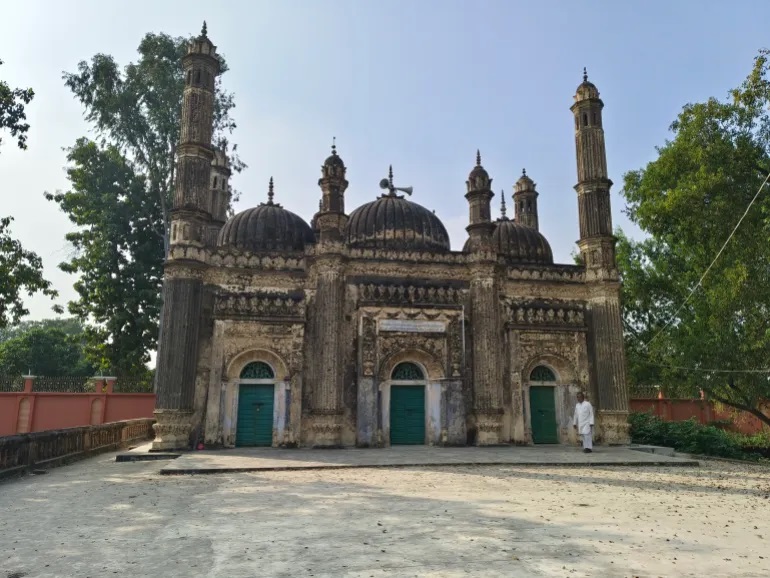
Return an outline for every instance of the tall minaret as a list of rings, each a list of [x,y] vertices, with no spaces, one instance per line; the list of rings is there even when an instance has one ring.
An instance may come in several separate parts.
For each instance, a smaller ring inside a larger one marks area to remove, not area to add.
[[[611,181],[608,177],[602,115],[603,104],[596,86],[589,82],[584,68],[583,82],[578,86],[571,109],[574,116],[578,182],[575,187],[578,197],[580,239],[578,243],[586,272],[586,282],[592,286],[588,302],[589,354],[592,358],[591,383],[599,416],[598,435],[604,443],[628,443],[628,394],[620,301],[620,283],[615,257],[615,239],[612,229],[610,198]]]
[[[193,421],[203,286],[201,273],[205,266],[204,246],[211,218],[210,186],[211,182],[211,166],[214,156],[212,142],[215,77],[219,74],[220,66],[215,47],[208,37],[205,21],[201,34],[191,41],[182,62],[185,77],[180,140],[177,150],[176,184],[171,215],[171,238],[169,254],[164,270],[163,297],[164,302],[157,358],[156,377],[157,390],[153,450],[189,448]]]
[[[491,237],[495,226],[491,218],[491,200],[494,195],[491,188],[492,180],[487,172],[481,164],[481,158],[480,151],[476,150],[476,166],[472,169],[466,182],[467,192],[465,196],[469,205],[469,224],[466,228],[469,235],[468,249],[474,252],[491,250]]]
[[[609,275],[617,279],[615,260],[615,240],[613,236],[610,203],[610,189],[613,182],[608,178],[604,134],[602,123],[602,110],[604,105],[594,84],[588,81],[587,74],[584,68],[583,81],[578,87],[571,110],[574,116],[578,182],[575,188],[578,194],[578,202],[580,237],[579,246],[584,263],[588,269],[590,277]]]
[[[536,186],[533,180],[526,175],[526,170],[522,170],[522,175],[514,186],[513,200],[514,204],[515,222],[528,227],[538,230],[539,228],[537,200],[539,194],[536,190]]]
[[[322,175],[318,182],[322,195],[319,211],[314,217],[314,226],[319,235],[310,267],[310,275],[315,278],[314,294],[310,299],[308,330],[314,353],[308,361],[308,368],[313,380],[307,415],[303,419],[303,443],[318,447],[335,447],[340,445],[344,412],[343,399],[344,377],[344,333],[343,329],[345,294],[344,253],[343,239],[347,220],[344,210],[344,193],[348,185],[345,164],[337,152],[335,143],[329,156],[322,165]]]
[[[467,191],[465,196],[469,204],[469,224],[466,229],[469,233],[467,262],[470,275],[469,291],[470,335],[470,348],[472,359],[470,376],[473,402],[473,414],[470,429],[476,445],[493,445],[501,442],[503,409],[501,352],[502,334],[500,311],[499,284],[496,274],[496,256],[492,248],[492,235],[496,225],[491,218],[492,180],[482,165],[480,154],[477,150],[476,165],[472,170],[466,183]]]

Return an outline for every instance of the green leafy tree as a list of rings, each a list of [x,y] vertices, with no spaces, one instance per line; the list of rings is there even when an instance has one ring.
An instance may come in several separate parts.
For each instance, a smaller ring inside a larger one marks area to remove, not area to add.
[[[30,372],[36,375],[94,376],[94,368],[85,357],[83,327],[79,333],[69,334],[54,324],[46,326],[33,326],[0,344],[0,374],[9,375],[18,375]]]
[[[27,133],[29,129],[29,124],[25,122],[26,118],[25,109],[25,105],[29,104],[34,96],[34,92],[31,88],[25,89],[11,89],[7,82],[0,80],[0,129],[7,129],[16,140],[18,147],[22,149],[26,149]],[[0,146],[2,143],[2,138],[0,138]],[[4,61],[0,60],[0,66]]]
[[[0,329],[19,322],[21,318],[29,313],[25,306],[22,298],[25,293],[30,296],[39,292],[53,298],[58,294],[43,276],[43,267],[41,258],[33,252],[24,250],[19,241],[11,237],[10,232],[11,217],[2,217],[0,221]],[[26,134],[30,126],[23,122],[26,118],[24,106],[32,100],[34,93],[32,89],[11,89],[7,83],[0,79],[0,130],[8,129],[21,149],[27,149]]]
[[[39,328],[44,329],[59,329],[69,336],[81,335],[84,331],[83,325],[77,318],[71,317],[60,317],[38,320],[26,320],[21,322],[17,325],[0,329],[0,343],[16,337],[33,329]]]
[[[724,101],[713,98],[706,102],[686,105],[670,128],[674,137],[658,149],[658,157],[643,168],[624,175],[624,195],[628,203],[627,214],[650,237],[638,243],[619,233],[618,259],[623,281],[624,320],[632,384],[662,384],[668,395],[690,395],[703,388],[713,399],[752,413],[770,425],[770,417],[763,412],[763,401],[770,398],[770,374],[761,370],[770,367],[770,204],[768,188],[761,192],[712,268],[708,269],[755,196],[770,172],[770,86],[767,51],[761,51],[747,80]],[[697,283],[707,270],[702,285]]]
[[[88,353],[102,370],[125,374],[142,373],[157,342],[161,295],[162,264],[168,249],[169,213],[173,191],[176,146],[179,137],[184,81],[181,59],[186,52],[189,39],[172,37],[165,34],[147,34],[140,43],[138,61],[121,69],[111,55],[97,54],[88,62],[80,62],[77,73],[64,73],[65,83],[84,106],[86,119],[96,128],[97,140],[79,139],[68,152],[70,191],[45,195],[57,204],[79,228],[67,237],[74,249],[73,256],[59,267],[80,277],[75,286],[79,299],[69,304],[69,311],[89,325],[86,332],[89,343]],[[233,95],[221,89],[219,78],[215,106],[215,131],[219,147],[226,150],[236,172],[246,167],[224,137],[236,127],[230,115],[234,105]],[[228,70],[222,59],[222,71]]]
[[[9,230],[12,217],[0,218],[0,328],[19,323],[22,317],[30,313],[24,304],[23,298],[24,294],[31,296],[38,292],[49,297],[54,298],[59,294],[52,288],[52,284],[43,277],[43,266],[42,261],[36,253],[24,250],[19,241],[11,237]],[[54,310],[60,311],[59,306],[54,306]]]

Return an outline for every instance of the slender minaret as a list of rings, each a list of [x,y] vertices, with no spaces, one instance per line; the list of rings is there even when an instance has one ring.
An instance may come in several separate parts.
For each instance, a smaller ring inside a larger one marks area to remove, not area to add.
[[[586,269],[586,282],[592,286],[588,303],[589,353],[593,357],[591,382],[596,396],[595,405],[599,411],[599,435],[604,443],[628,443],[628,394],[620,302],[620,283],[615,257],[615,239],[612,229],[610,198],[611,181],[608,177],[602,116],[603,103],[595,85],[589,82],[584,68],[583,81],[577,89],[571,109],[574,116],[578,182],[575,187],[578,197],[580,239],[578,243],[582,259]]]
[[[530,177],[528,177],[525,168],[521,176],[514,186],[513,200],[515,216],[514,221],[522,225],[538,230],[539,228],[537,200],[539,195],[536,190],[536,186]]]
[[[491,188],[492,180],[487,172],[481,164],[481,155],[477,149],[475,167],[472,169],[466,182],[467,192],[465,196],[469,205],[469,225],[465,228],[469,235],[468,249],[473,252],[486,251],[491,250],[491,237],[495,226],[491,218],[491,200],[494,195]]]
[[[502,365],[500,361],[502,337],[500,316],[499,285],[495,272],[496,256],[492,249],[492,235],[496,225],[491,218],[492,180],[482,165],[480,154],[477,150],[476,165],[470,173],[466,183],[467,189],[466,198],[469,204],[469,224],[466,229],[469,234],[467,262],[470,274],[469,301],[472,364],[470,377],[473,396],[473,411],[471,431],[475,431],[475,444],[480,445],[500,444],[502,432]]]
[[[163,297],[164,302],[157,358],[156,378],[157,390],[153,450],[188,448],[192,429],[203,288],[201,272],[205,266],[204,247],[211,219],[211,165],[214,158],[212,143],[214,96],[214,83],[220,67],[215,45],[208,39],[205,21],[201,34],[190,43],[182,62],[185,77],[180,142],[177,148],[176,182],[171,215],[171,238],[169,254],[164,270]]]
[[[311,265],[311,274],[316,281],[309,313],[309,334],[315,351],[309,362],[313,381],[308,412],[303,422],[303,443],[317,447],[333,447],[341,445],[342,421],[344,412],[342,395],[344,379],[343,324],[345,296],[344,251],[343,238],[347,220],[344,210],[344,193],[349,183],[345,180],[346,168],[343,161],[337,152],[335,142],[331,153],[322,166],[322,175],[318,182],[322,192],[321,202],[314,225],[319,235]]]

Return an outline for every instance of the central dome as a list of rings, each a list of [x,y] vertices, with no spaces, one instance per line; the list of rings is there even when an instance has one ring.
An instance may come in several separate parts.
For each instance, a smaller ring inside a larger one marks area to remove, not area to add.
[[[390,192],[371,202],[363,205],[351,213],[346,229],[346,238],[350,246],[356,248],[373,248],[406,251],[435,251],[446,252],[450,250],[450,241],[445,227],[436,215],[424,207]]]

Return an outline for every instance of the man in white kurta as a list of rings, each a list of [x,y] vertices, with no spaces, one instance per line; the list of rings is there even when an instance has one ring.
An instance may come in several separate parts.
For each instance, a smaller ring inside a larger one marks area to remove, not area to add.
[[[586,401],[583,392],[578,392],[577,397],[578,403],[576,404],[573,422],[576,432],[581,437],[584,453],[592,453],[592,444],[594,421],[594,414],[592,406],[590,402]]]

